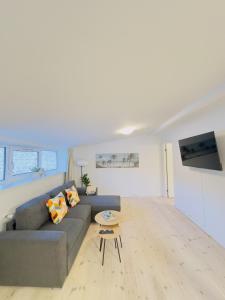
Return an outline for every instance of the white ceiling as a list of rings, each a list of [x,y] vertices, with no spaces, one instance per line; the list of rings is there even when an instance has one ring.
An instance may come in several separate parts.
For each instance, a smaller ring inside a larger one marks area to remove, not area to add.
[[[1,103],[0,118],[0,135],[19,138],[44,144],[73,145],[98,142],[118,138],[116,131],[122,127],[136,125],[144,128],[138,133],[153,131],[184,108],[211,91],[224,82],[225,76],[225,0],[191,0],[187,1],[177,0],[112,0],[66,0],[26,0],[14,1],[0,0],[0,99]]]

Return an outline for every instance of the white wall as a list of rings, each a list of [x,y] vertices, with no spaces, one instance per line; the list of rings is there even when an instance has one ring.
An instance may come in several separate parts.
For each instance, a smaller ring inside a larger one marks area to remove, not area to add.
[[[64,180],[64,173],[59,173],[59,174],[42,178],[38,180],[28,183],[0,191],[0,228],[2,231],[5,227],[5,221],[4,217],[8,214],[14,213],[16,207],[25,202],[33,198],[42,194],[59,185],[63,184]]]
[[[122,196],[157,196],[161,195],[161,169],[160,144],[158,139],[147,136],[142,136],[138,137],[130,138],[110,142],[93,145],[76,147],[75,150],[75,160],[84,159],[88,161],[88,165],[84,170],[90,177],[91,183],[97,186],[99,190],[99,194],[118,194]],[[96,154],[107,153],[126,153],[128,152],[135,152],[139,153],[139,168],[111,168],[97,169],[95,163]],[[77,185],[79,185],[80,177],[80,171],[79,167],[76,167],[76,179]]]
[[[163,147],[162,152],[163,150],[163,158],[162,156],[163,162],[163,174],[164,178],[163,182],[164,186],[163,191],[163,196],[171,198],[174,198],[174,179],[173,160],[173,144],[171,143],[166,143]]]
[[[174,165],[175,187],[175,203],[176,207],[189,217],[203,229],[225,247],[225,172],[213,171],[206,170],[187,167],[182,166],[180,154],[177,141],[180,139],[214,130],[216,134],[221,160],[225,171],[225,99],[212,105],[175,124],[167,129],[161,134],[163,143],[168,142],[172,142],[174,147]]]

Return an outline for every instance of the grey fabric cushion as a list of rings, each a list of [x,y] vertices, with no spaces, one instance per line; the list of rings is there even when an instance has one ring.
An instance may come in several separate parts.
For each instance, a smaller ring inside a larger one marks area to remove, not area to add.
[[[91,206],[89,205],[79,205],[79,204],[72,208],[69,208],[69,211],[65,217],[66,218],[76,218],[81,219],[85,221],[90,217],[91,213]]]
[[[70,181],[66,182],[66,183],[62,185],[57,187],[47,193],[51,196],[49,197],[54,197],[61,192],[63,192],[65,195],[65,189],[67,189],[71,187],[73,184],[75,187],[75,181]]]
[[[80,204],[78,205],[89,204],[90,204],[92,208],[91,215],[92,220],[94,221],[95,215],[100,212],[106,210],[114,210],[119,211],[121,210],[120,201],[120,196],[96,195],[97,196],[80,196]]]
[[[78,238],[81,232],[82,232],[82,228],[84,227],[84,221],[80,219],[78,219],[64,218],[59,224],[55,224],[51,221],[48,222],[42,226],[41,226],[40,230],[55,231],[61,231],[66,232],[67,236],[67,245],[68,251],[71,249]]]
[[[15,217],[16,221],[16,229],[19,230],[33,230],[38,229],[45,223],[49,220],[49,215],[48,210],[46,206],[46,202],[49,198],[49,194],[44,194],[25,203],[16,209]]]
[[[80,196],[80,205],[84,204],[88,204],[92,206],[92,210],[101,211],[109,209],[120,211],[120,196],[111,196],[105,195],[107,196],[101,195],[97,195],[95,196]]]

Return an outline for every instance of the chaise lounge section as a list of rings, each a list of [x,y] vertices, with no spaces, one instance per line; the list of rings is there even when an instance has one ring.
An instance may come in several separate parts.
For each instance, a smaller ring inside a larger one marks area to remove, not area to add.
[[[49,198],[54,196],[75,184],[74,181],[70,181],[40,196],[25,203],[16,209],[15,218],[15,230],[12,230],[12,224],[7,226],[8,230],[0,233],[0,285],[52,287],[62,287],[66,277],[70,270],[91,222],[96,214],[101,211],[111,209],[120,211],[120,196],[89,196],[81,195],[79,204],[73,208],[69,208],[69,211],[60,224],[53,224],[49,217],[48,211],[46,207],[46,202]]]

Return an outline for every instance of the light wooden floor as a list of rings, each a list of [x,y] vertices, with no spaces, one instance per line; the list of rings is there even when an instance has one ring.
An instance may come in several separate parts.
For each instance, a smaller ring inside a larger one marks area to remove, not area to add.
[[[113,241],[108,243],[106,247],[105,266],[101,267],[101,256],[98,249],[99,243],[95,236],[96,225],[91,225],[72,269],[62,289],[28,288],[0,287],[0,299],[27,300],[25,299],[43,300],[52,299],[57,300],[66,299],[87,300],[91,299],[106,300],[131,300],[135,299],[152,300],[195,300],[203,299],[216,300],[225,299],[225,250],[207,235],[180,213],[165,199],[138,198],[134,199],[122,199],[122,211],[125,218],[122,228],[123,247],[121,251],[122,261],[120,265]]]

